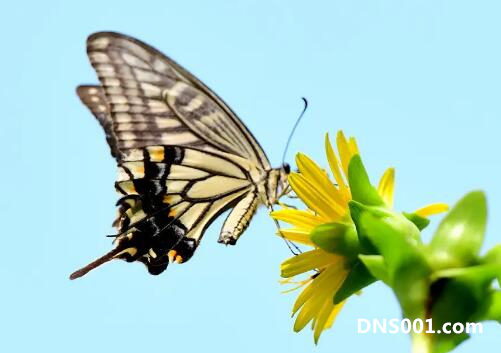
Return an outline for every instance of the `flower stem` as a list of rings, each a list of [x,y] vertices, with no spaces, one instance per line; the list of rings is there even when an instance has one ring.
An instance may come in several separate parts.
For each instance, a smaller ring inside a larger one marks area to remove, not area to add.
[[[427,334],[423,332],[424,333],[414,334],[412,337],[412,353],[431,353],[432,351],[432,344],[431,335]]]

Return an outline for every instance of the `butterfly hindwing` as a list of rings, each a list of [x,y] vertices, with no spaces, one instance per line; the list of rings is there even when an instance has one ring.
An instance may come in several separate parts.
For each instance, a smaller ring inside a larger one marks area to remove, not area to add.
[[[122,196],[118,204],[120,211],[118,246],[124,249],[134,249],[132,256],[130,250],[123,253],[121,257],[129,261],[143,261],[151,272],[155,274],[168,264],[170,258],[179,262],[188,260],[193,254],[205,230],[218,215],[255,193],[253,184],[249,180],[246,169],[229,156],[195,149],[176,146],[150,146],[146,148],[130,151],[119,166],[119,171],[116,189]]]
[[[77,87],[77,93],[83,104],[85,104],[96,118],[105,131],[106,139],[110,147],[112,156],[119,161],[121,153],[118,147],[118,141],[113,128],[113,121],[109,111],[108,104],[104,92],[100,86],[90,85],[82,85]]]

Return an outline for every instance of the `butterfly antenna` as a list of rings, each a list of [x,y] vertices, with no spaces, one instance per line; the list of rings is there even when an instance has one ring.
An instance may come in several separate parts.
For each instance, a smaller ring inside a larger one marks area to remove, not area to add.
[[[294,134],[296,129],[304,115],[308,107],[308,102],[306,98],[302,97],[303,103],[304,101],[304,106],[302,111],[295,123],[287,140],[285,148],[283,153],[282,160],[282,164],[284,164],[287,151],[291,141],[292,137]]]

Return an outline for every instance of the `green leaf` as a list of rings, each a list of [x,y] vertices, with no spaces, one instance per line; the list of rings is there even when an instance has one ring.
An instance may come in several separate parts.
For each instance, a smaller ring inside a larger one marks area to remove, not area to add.
[[[349,259],[354,259],[357,257],[361,250],[356,229],[353,223],[349,223],[333,222],[334,223],[323,224],[313,229],[310,235],[310,238],[312,242],[325,251],[342,255]]]
[[[349,274],[338,291],[336,293],[334,297],[334,304],[338,304],[357,292],[376,281],[376,280],[367,269],[364,264],[359,261],[357,261],[354,265]]]
[[[352,199],[366,205],[381,206],[385,205],[383,200],[380,196],[375,188],[371,184],[368,175],[359,155],[356,155],[351,158],[348,168],[348,181],[352,196]]]
[[[382,281],[388,285],[389,285],[389,275],[386,267],[384,262],[384,258],[380,255],[359,255],[359,257],[362,262],[373,276],[377,279]]]
[[[435,271],[432,276],[432,280],[435,281],[440,279],[447,278],[470,282],[472,286],[480,288],[488,288],[492,282],[499,274],[501,268],[501,264],[493,263],[495,264],[486,264],[460,268],[452,268],[443,270]],[[483,292],[478,295],[481,296]]]
[[[465,195],[446,216],[440,225],[430,244],[431,257],[434,268],[438,269],[467,266],[473,264],[476,260],[483,241],[487,214],[487,207],[484,192],[476,191]]]
[[[429,219],[420,216],[415,213],[409,213],[403,212],[403,215],[410,221],[421,231],[429,225],[430,221]]]

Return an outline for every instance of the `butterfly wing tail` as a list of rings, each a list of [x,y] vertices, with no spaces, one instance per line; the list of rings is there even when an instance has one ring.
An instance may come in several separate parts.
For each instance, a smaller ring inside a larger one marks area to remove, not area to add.
[[[116,247],[116,248],[107,253],[99,258],[93,261],[87,265],[80,269],[72,273],[69,278],[72,280],[76,279],[83,276],[92,270],[98,267],[103,264],[108,262],[116,258],[116,256],[120,254],[124,249],[120,247]]]

